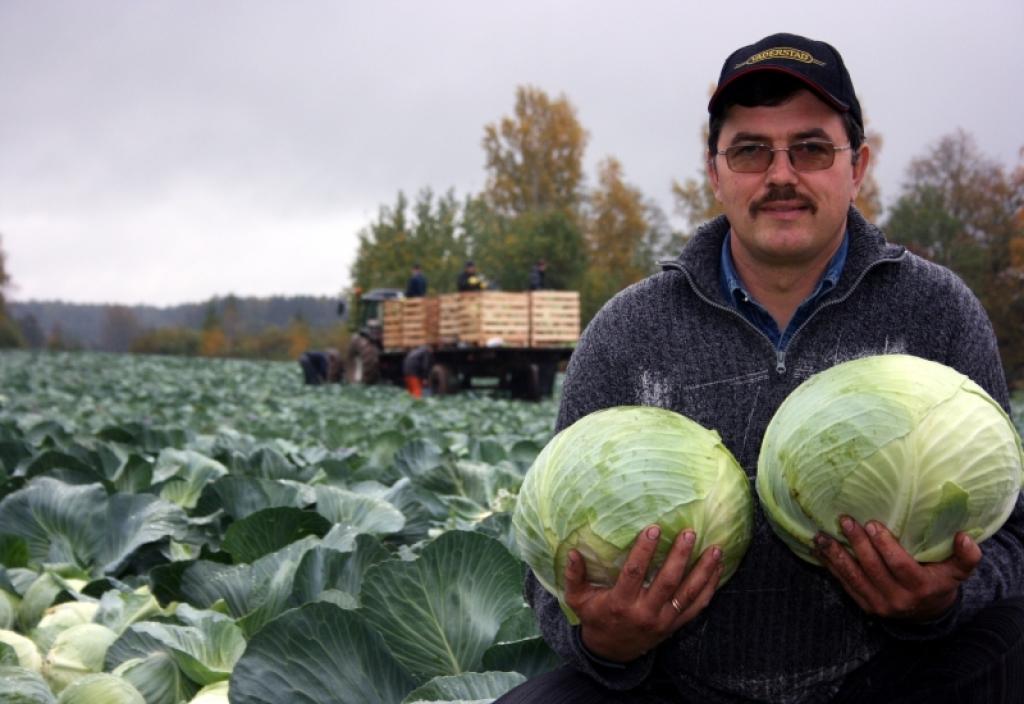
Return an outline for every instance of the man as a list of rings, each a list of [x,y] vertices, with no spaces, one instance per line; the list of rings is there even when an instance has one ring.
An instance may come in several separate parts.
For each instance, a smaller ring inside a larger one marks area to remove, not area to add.
[[[588,326],[569,364],[557,426],[559,431],[590,412],[614,405],[640,404],[667,407],[717,431],[753,481],[764,430],[782,400],[809,376],[845,360],[871,354],[905,353],[936,360],[969,375],[1007,409],[1008,394],[991,325],[977,300],[954,274],[891,244],[851,206],[871,162],[860,106],[841,56],[831,45],[783,33],[738,50],[726,60],[710,108],[707,174],[726,215],[701,227],[676,261],[612,299]],[[881,524],[844,521],[843,530],[854,549],[853,555],[822,534],[816,552],[825,569],[802,562],[773,534],[758,506],[753,540],[735,576],[719,590],[721,548],[712,545],[687,569],[692,540],[682,532],[656,578],[647,587],[642,582],[658,539],[657,516],[635,541],[620,577],[611,589],[587,584],[585,559],[573,551],[566,572],[566,601],[581,623],[571,627],[554,598],[529,574],[525,590],[546,639],[569,665],[514,689],[501,702],[1024,702],[1024,504],[1021,498],[1005,526],[982,546],[957,533],[952,557],[940,563],[916,564]]]
[[[465,263],[464,269],[459,276],[457,280],[457,290],[460,292],[485,290],[486,285],[482,276],[478,274],[474,262],[471,260]]]
[[[542,258],[537,260],[530,273],[528,282],[529,290],[540,290],[545,289],[546,260]]]
[[[420,264],[416,263],[412,268],[411,275],[408,281],[405,294],[406,298],[410,298],[425,297],[427,290],[427,280],[422,271]]]
[[[423,382],[429,378],[430,370],[433,364],[433,349],[428,345],[422,345],[415,348],[405,355],[402,364],[402,372],[406,389],[414,398],[423,398]]]

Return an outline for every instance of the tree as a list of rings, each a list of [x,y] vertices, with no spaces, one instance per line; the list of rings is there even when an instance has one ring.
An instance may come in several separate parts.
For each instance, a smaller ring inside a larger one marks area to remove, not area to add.
[[[211,300],[207,306],[200,338],[200,355],[208,357],[216,357],[225,356],[228,352],[228,341],[221,324],[221,319],[218,313],[215,302]]]
[[[46,344],[46,337],[40,324],[37,317],[30,312],[17,320],[18,326],[25,341],[27,346],[32,349],[40,349]]]
[[[10,286],[11,280],[9,273],[6,266],[6,255],[2,247],[2,235],[0,235],[0,314],[7,316],[6,305],[6,300],[5,296],[7,288]]]
[[[82,348],[80,343],[74,338],[64,333],[63,329],[60,323],[54,322],[46,341],[46,348],[52,351],[74,351]]]
[[[404,280],[407,269],[409,248],[408,244],[410,236],[407,220],[408,201],[404,193],[400,191],[397,196],[395,206],[391,208],[382,205],[379,210],[377,220],[358,233],[359,244],[356,258],[353,264],[351,274],[356,286],[364,290],[377,287],[399,287]]]
[[[724,212],[716,197],[706,171],[707,145],[709,133],[706,123],[702,129],[701,152],[703,156],[697,176],[688,178],[681,184],[677,181],[673,181],[672,190],[676,213],[687,222],[687,239],[702,224],[713,219]]]
[[[221,307],[221,326],[223,330],[229,346],[234,346],[237,342],[242,332],[242,323],[241,302],[237,296],[232,293],[226,296]]]
[[[646,206],[641,191],[625,182],[621,162],[610,156],[599,165],[598,186],[589,196],[589,214],[586,235],[588,266],[581,296],[582,318],[587,322],[608,299],[623,288],[651,274],[655,264],[647,246],[651,227]]]
[[[154,354],[188,356],[195,356],[199,354],[201,343],[201,333],[195,330],[182,327],[163,327],[143,332],[134,339],[130,351],[135,354]]]
[[[134,339],[140,332],[140,327],[134,313],[131,308],[121,305],[115,305],[105,307],[100,339],[101,349],[114,352],[124,353],[130,350]]]
[[[1024,272],[1019,255],[1024,239],[1021,205],[1024,200],[1024,180],[1018,171],[1008,175],[1000,164],[980,154],[972,137],[961,129],[940,139],[924,157],[913,160],[908,170],[908,179],[885,227],[889,236],[919,254],[951,268],[965,280],[984,305],[993,323],[999,343],[1005,369],[1011,382],[1024,383]]]
[[[463,211],[462,227],[467,244],[480,272],[496,287],[511,290],[526,289],[529,272],[539,258],[547,260],[547,285],[554,288],[578,288],[587,263],[582,224],[583,194],[583,156],[588,136],[576,118],[575,109],[563,95],[554,100],[538,87],[519,86],[513,114],[486,126],[483,143],[487,173],[487,186],[480,196],[468,199]]]
[[[289,344],[288,347],[288,358],[293,359],[297,359],[305,352],[310,349],[311,333],[309,325],[300,314],[296,314],[290,324],[287,331]]]
[[[405,267],[401,281],[403,289],[413,264],[419,263],[428,281],[428,293],[441,293],[454,291],[457,277],[469,253],[463,231],[459,225],[461,209],[452,189],[437,199],[430,189],[423,189],[413,207],[414,215],[409,255],[410,259]]]
[[[408,198],[400,191],[393,207],[381,206],[376,221],[359,232],[359,248],[351,272],[355,285],[364,290],[377,287],[404,288],[413,264],[419,263],[428,279],[430,293],[454,290],[455,281],[467,255],[467,247],[459,228],[459,206],[452,191],[437,199],[429,188],[420,192],[410,218]]]
[[[501,216],[511,218],[533,211],[561,211],[574,218],[581,203],[582,161],[588,135],[576,118],[575,109],[563,95],[553,100],[541,89],[530,86],[519,86],[517,90],[513,117],[504,117],[497,123],[486,125],[483,145],[486,156],[487,182],[485,193],[488,204]]]
[[[471,244],[473,258],[479,271],[492,286],[506,290],[519,291],[526,289],[530,270],[538,258],[544,258],[547,262],[546,285],[551,288],[578,289],[586,266],[584,238],[574,219],[561,210],[533,210],[511,217],[503,217],[494,212],[481,197],[467,202],[464,224],[467,239]]]
[[[25,342],[19,329],[10,318],[6,309],[5,291],[10,284],[10,277],[6,267],[6,257],[0,241],[0,348],[16,348],[25,346]]]

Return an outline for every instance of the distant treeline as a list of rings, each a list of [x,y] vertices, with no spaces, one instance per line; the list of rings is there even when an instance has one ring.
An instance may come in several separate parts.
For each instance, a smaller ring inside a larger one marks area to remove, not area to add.
[[[264,298],[224,296],[204,302],[162,307],[144,305],[84,304],[59,301],[6,301],[8,316],[20,332],[25,346],[35,348],[85,349],[118,352],[134,351],[179,354],[199,354],[203,333],[218,330],[248,356],[265,356],[257,353],[257,347],[270,356],[286,356],[290,336],[319,337],[336,333],[341,323],[337,313],[338,299],[330,297],[300,296],[276,296]],[[214,354],[227,354],[226,345],[217,345]]]

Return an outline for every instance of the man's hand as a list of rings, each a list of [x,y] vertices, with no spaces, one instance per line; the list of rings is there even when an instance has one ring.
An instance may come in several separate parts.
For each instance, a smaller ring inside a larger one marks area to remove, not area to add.
[[[566,573],[565,601],[580,619],[582,642],[593,654],[610,661],[627,662],[643,655],[683,625],[696,617],[708,605],[722,574],[721,548],[714,546],[707,548],[691,570],[685,569],[697,537],[691,529],[681,532],[674,542],[663,564],[648,588],[643,583],[660,536],[660,527],[653,525],[640,532],[615,583],[611,588],[592,585],[587,582],[585,561],[577,551],[570,551]]]
[[[981,560],[981,549],[967,534],[960,532],[954,536],[954,554],[943,562],[922,564],[915,561],[883,524],[871,520],[863,527],[845,515],[839,523],[854,552],[855,558],[837,541],[822,533],[816,537],[814,554],[865,612],[883,617],[922,622],[937,619],[955,603],[960,583],[967,579]]]

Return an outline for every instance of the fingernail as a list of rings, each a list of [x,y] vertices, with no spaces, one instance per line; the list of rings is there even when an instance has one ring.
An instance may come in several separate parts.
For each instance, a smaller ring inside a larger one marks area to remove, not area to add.
[[[971,542],[970,537],[966,534],[961,534],[959,538],[959,544],[961,548],[966,548],[970,546]]]
[[[654,525],[649,527],[646,531],[647,537],[652,540],[657,540],[660,534],[660,526]]]
[[[830,543],[830,539],[825,535],[820,533],[815,536],[814,541],[818,547],[823,548],[827,547]]]
[[[841,527],[844,533],[848,534],[852,532],[853,528],[853,521],[849,517],[843,516],[840,521]]]
[[[570,552],[568,555],[568,561],[570,565],[575,565],[577,558],[575,552]]]
[[[695,533],[689,530],[684,532],[683,540],[685,544],[690,545],[694,544],[695,540]]]
[[[878,529],[877,525],[873,522],[868,522],[865,529],[870,536],[874,537],[878,533]]]
[[[722,550],[716,546],[712,548],[712,555],[713,559],[717,561],[721,560],[722,554]]]

